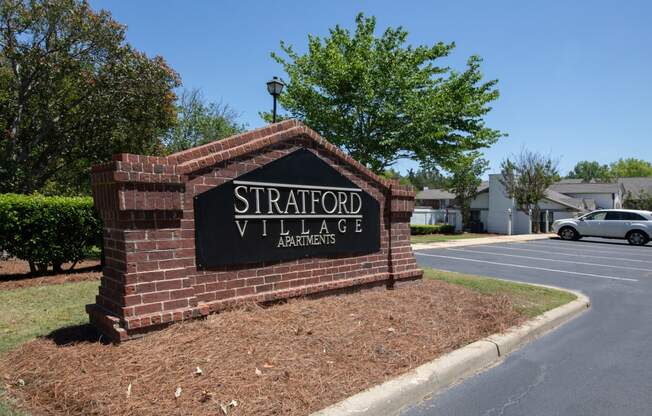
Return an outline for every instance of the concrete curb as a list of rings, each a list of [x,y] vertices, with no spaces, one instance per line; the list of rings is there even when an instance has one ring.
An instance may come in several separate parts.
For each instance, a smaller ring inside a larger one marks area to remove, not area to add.
[[[530,234],[506,236],[502,236],[484,237],[455,240],[443,242],[423,243],[416,243],[411,245],[413,250],[423,250],[435,248],[462,247],[461,246],[481,245],[501,243],[514,242],[520,242],[534,240],[550,239],[556,235],[548,232],[548,234]]]
[[[375,386],[319,411],[310,416],[344,416],[348,415],[365,416],[385,416],[396,415],[407,406],[416,404],[424,398],[467,377],[475,374],[499,362],[504,356],[575,317],[590,307],[590,299],[582,293],[550,286],[536,285],[571,292],[577,296],[576,300],[549,311],[501,334],[495,334],[454,351],[391,380]]]

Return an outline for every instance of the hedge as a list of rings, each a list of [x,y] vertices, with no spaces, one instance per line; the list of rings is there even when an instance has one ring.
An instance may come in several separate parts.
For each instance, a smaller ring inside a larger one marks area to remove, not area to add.
[[[45,271],[50,264],[56,271],[61,271],[61,263],[70,262],[76,263],[84,258],[85,254],[102,243],[103,226],[93,206],[93,200],[89,197],[55,197],[9,194],[2,194],[0,198],[0,251],[6,251],[9,255],[29,262],[31,271]]]
[[[436,224],[434,225],[410,225],[411,231],[411,235],[416,235],[439,234],[451,234],[455,232],[455,228],[454,225],[448,224]]]

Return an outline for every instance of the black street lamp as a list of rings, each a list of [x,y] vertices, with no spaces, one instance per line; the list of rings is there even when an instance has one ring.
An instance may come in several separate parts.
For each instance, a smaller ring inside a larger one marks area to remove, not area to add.
[[[274,76],[273,79],[267,82],[267,89],[269,93],[273,96],[273,123],[277,122],[276,121],[276,106],[277,98],[281,93],[285,85],[278,77]]]

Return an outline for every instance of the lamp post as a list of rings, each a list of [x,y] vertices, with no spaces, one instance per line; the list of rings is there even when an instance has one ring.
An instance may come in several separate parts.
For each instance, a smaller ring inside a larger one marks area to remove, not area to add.
[[[276,116],[277,98],[281,93],[285,85],[278,77],[274,76],[273,79],[267,82],[267,89],[269,93],[273,96],[273,123],[277,122],[276,121]]]

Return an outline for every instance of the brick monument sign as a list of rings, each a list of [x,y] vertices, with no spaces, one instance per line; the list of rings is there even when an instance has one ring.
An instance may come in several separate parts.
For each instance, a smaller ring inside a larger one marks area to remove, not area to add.
[[[95,204],[104,222],[104,246],[105,264],[96,303],[86,306],[91,322],[113,340],[122,341],[174,322],[208,315],[247,300],[264,302],[361,286],[393,285],[402,281],[420,279],[422,275],[411,250],[409,222],[415,197],[412,189],[379,177],[298,121],[289,120],[164,157],[118,154],[113,161],[92,168],[92,185]]]

